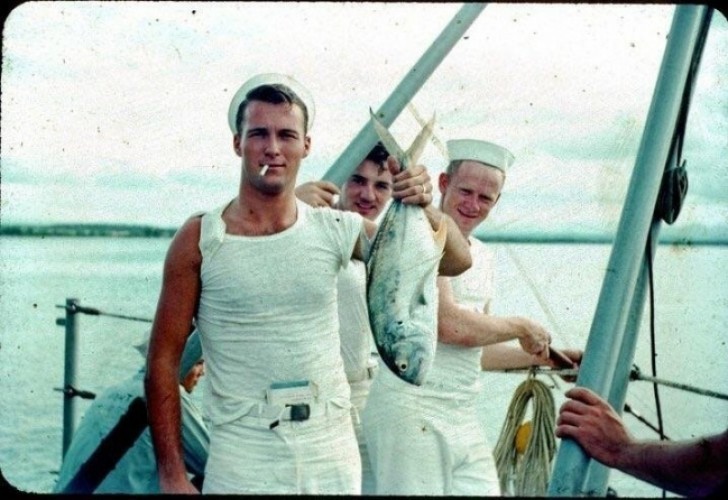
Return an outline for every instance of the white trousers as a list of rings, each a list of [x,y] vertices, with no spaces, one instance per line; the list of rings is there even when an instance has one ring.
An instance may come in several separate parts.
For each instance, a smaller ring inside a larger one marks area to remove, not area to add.
[[[379,495],[466,495],[497,496],[501,495],[495,462],[484,431],[483,422],[478,421],[474,402],[465,403],[422,395],[419,388],[398,380],[385,384],[382,380],[395,376],[382,369],[373,382],[362,417],[362,425],[375,481],[375,493]]]
[[[302,422],[294,421],[282,421],[271,430],[269,419],[246,416],[227,424],[212,427],[209,458],[206,466],[203,494],[320,494],[359,495],[361,487],[361,463],[349,408],[340,408]]]
[[[368,451],[361,423],[361,415],[365,407],[371,383],[371,379],[367,379],[354,383],[349,384],[351,388],[352,418],[358,444],[362,467],[361,488],[362,495],[371,495],[375,494],[375,490],[374,479]]]

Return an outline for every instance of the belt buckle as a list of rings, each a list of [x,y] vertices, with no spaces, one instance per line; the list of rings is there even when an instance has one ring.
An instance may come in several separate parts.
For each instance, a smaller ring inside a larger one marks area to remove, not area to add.
[[[290,421],[305,421],[309,419],[311,411],[309,404],[301,403],[303,404],[296,404],[286,405],[290,407]]]

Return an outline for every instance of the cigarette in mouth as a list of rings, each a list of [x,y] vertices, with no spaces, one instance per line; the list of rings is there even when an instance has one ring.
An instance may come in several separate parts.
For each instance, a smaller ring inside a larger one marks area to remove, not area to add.
[[[264,165],[263,165],[261,169],[259,174],[260,176],[264,176],[266,173],[270,165],[266,164]]]

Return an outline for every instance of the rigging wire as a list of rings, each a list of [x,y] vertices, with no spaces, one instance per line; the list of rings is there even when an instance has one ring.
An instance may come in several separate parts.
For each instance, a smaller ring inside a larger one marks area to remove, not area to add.
[[[650,325],[650,339],[652,376],[656,378],[657,374],[656,357],[657,357],[656,348],[655,307],[654,286],[652,244],[652,233],[649,231],[646,246],[647,265],[649,281]],[[661,405],[659,393],[658,384],[653,382],[653,389],[655,400],[656,410],[658,423],[657,426],[661,440],[665,440],[664,427],[663,422]]]
[[[152,319],[127,315],[103,312],[96,308],[82,306],[75,304],[73,305],[56,305],[57,308],[60,308],[72,313],[80,313],[95,316],[103,316],[140,322],[153,323]]]

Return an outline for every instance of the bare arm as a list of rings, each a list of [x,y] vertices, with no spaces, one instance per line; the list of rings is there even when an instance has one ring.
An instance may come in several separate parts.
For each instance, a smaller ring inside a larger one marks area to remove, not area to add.
[[[152,328],[145,380],[145,386],[151,435],[155,450],[162,493],[198,493],[187,478],[180,435],[181,421],[179,386],[179,365],[181,356],[197,307],[200,288],[200,271],[201,257],[198,247],[200,231],[200,218],[194,218],[187,221],[174,237],[165,259],[162,287]]]
[[[637,441],[629,433],[620,417],[603,398],[583,387],[575,387],[565,393],[571,399],[562,405],[557,422],[556,436],[574,438],[587,454],[600,462],[658,486],[682,495],[695,496],[708,494],[716,490],[728,477],[728,429],[723,433],[698,439],[681,441]]]
[[[432,186],[429,175],[424,166],[417,165],[399,173],[399,165],[394,157],[390,156],[388,160],[388,167],[393,174],[393,198],[398,199],[403,203],[420,205],[424,210],[433,231],[438,231],[444,223],[446,238],[443,255],[440,261],[438,270],[441,275],[448,276],[457,276],[472,266],[472,259],[468,242],[452,219],[431,205],[432,199]],[[374,237],[378,226],[371,221],[365,220],[365,232],[370,239]],[[363,252],[358,241],[354,251],[353,257],[361,260]]]
[[[500,343],[514,339],[518,339],[526,353],[548,358],[548,348],[551,337],[549,333],[538,324],[525,318],[517,317],[500,317],[466,309],[459,306],[455,301],[448,278],[438,277],[439,296],[438,319],[438,340],[444,343],[455,344],[469,347],[484,346]]]
[[[527,368],[533,366],[542,366],[554,368],[560,368],[554,361],[548,358],[527,353],[521,348],[509,342],[484,346],[481,358],[481,369],[484,371],[496,371],[510,369]],[[565,349],[560,351],[574,363],[578,366],[582,356],[582,351],[573,349]],[[575,377],[570,377],[570,381],[574,381]]]
[[[312,181],[301,184],[295,188],[295,194],[297,198],[311,206],[318,207],[328,206],[333,208],[334,204],[334,197],[340,194],[339,188],[333,183],[326,181]]]
[[[443,255],[438,268],[439,274],[443,276],[456,276],[462,273],[471,267],[472,263],[472,257],[470,251],[470,247],[466,237],[462,233],[452,218],[442,212],[431,205],[426,205],[425,211],[432,228],[436,231],[440,228],[441,224],[445,224],[446,240]]]

